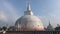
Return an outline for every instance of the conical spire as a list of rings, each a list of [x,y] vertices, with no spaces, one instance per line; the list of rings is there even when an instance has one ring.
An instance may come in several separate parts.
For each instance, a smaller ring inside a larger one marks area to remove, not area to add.
[[[53,30],[53,28],[51,24],[50,25],[50,21],[49,20],[49,25],[47,27],[48,32],[49,31]]]
[[[51,25],[49,20],[49,22],[50,27]]]
[[[30,4],[29,0],[28,1],[28,3],[27,10],[31,10]]]
[[[23,13],[25,14],[23,15],[33,15],[33,12],[31,10],[30,4],[29,0],[28,0],[27,11]]]
[[[47,26],[52,27],[52,26],[51,24],[49,20],[49,25]]]

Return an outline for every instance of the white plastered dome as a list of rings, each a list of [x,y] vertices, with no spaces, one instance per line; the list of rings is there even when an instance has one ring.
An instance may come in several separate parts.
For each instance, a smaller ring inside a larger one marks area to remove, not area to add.
[[[15,27],[16,25],[19,29],[20,28],[20,30],[25,31],[30,31],[31,30],[32,31],[37,30],[42,31],[40,30],[44,30],[44,28],[43,24],[39,18],[33,15],[33,12],[31,11],[30,4],[28,2],[27,11],[25,11],[23,16],[18,19],[15,24]],[[19,27],[19,26],[20,26],[21,27]]]
[[[44,27],[41,21],[38,17],[31,15],[27,15],[23,16],[17,20],[15,25],[17,26],[18,24],[22,27],[19,27],[23,30],[44,30]]]

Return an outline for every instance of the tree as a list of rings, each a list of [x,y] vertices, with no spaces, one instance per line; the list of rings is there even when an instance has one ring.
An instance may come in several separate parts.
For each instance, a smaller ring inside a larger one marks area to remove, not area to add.
[[[4,26],[3,25],[2,30],[6,30],[8,28]]]

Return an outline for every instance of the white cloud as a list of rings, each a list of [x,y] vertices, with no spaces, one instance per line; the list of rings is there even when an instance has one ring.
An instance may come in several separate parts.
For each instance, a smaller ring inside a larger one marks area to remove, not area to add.
[[[13,6],[13,5],[7,2],[3,2],[3,4],[6,8],[6,10],[8,10],[11,14],[14,20],[18,15],[17,14],[17,12],[16,10]]]
[[[2,21],[6,23],[8,21],[6,16],[5,16],[3,12],[0,12],[0,21]]]
[[[1,12],[0,17],[0,20],[3,20],[1,21],[6,20],[7,21],[8,19],[8,23],[11,25],[13,25],[18,17],[19,17],[17,13],[17,11],[14,7],[13,5],[8,2],[3,0],[4,1],[0,0],[0,14]],[[3,11],[1,11],[1,10],[2,10]]]

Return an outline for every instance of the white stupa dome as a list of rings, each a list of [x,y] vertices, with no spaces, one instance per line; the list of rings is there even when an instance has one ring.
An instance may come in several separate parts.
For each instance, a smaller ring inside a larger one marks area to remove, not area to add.
[[[43,24],[40,19],[36,16],[34,16],[30,8],[29,2],[28,4],[27,11],[23,13],[25,14],[17,20],[15,24],[15,26],[19,26],[20,30],[25,31],[32,31],[36,30],[39,31],[44,30],[44,28]]]

